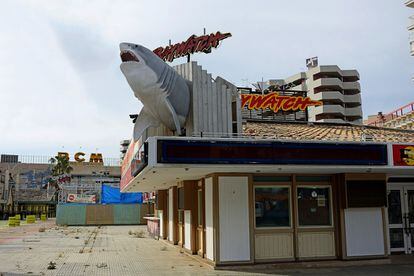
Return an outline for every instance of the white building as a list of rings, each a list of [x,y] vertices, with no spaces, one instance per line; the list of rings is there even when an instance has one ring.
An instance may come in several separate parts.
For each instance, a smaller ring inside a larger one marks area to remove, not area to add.
[[[310,68],[305,72],[301,72],[285,79],[281,80],[269,80],[265,85],[278,85],[287,90],[307,91],[307,96],[314,100],[322,101],[324,105],[308,107],[308,120],[312,122],[347,123],[362,124],[361,89],[359,82],[359,74],[357,70],[343,70],[335,65],[323,65]]]
[[[413,15],[409,17],[410,21],[409,24],[408,29],[410,33],[410,37],[409,35],[410,41],[410,52],[413,57],[414,55],[414,15]],[[406,2],[405,5],[410,8],[414,8],[414,0],[410,0]]]

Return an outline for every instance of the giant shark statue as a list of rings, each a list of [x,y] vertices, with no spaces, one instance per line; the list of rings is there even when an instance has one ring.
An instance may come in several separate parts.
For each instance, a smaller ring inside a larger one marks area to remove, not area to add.
[[[188,86],[186,82],[176,71],[150,50],[140,45],[129,43],[120,43],[120,54],[122,62],[120,66],[122,72],[126,78],[135,95],[142,103],[143,107],[135,123],[133,135],[134,141],[137,141],[148,127],[152,126],[156,127],[161,123],[168,127],[171,131],[175,131],[179,135],[181,135],[189,110],[190,102],[190,94]]]

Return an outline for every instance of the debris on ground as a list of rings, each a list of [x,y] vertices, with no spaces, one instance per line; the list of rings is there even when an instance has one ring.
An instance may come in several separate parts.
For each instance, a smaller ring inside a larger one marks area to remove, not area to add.
[[[23,239],[23,242],[40,242],[40,240],[32,239]]]
[[[78,239],[79,239],[79,236],[76,236],[73,238]]]
[[[134,231],[130,230],[129,229],[128,234],[136,238],[145,238],[146,234],[146,232],[142,230],[138,231]]]
[[[160,250],[163,251],[167,251],[167,247],[165,246],[163,246],[163,248],[162,246]]]
[[[48,266],[47,269],[50,270],[56,269],[56,263],[52,261],[50,261]]]
[[[38,231],[41,232],[45,232],[46,228],[44,227],[40,227]]]
[[[108,265],[105,263],[100,263],[96,265],[98,269],[99,268],[106,268]]]

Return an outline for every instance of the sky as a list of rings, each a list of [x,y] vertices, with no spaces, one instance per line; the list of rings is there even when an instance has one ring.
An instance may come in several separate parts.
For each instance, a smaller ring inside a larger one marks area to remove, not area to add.
[[[338,65],[343,69],[356,69],[360,72],[364,117],[382,111],[386,113],[414,100],[414,57],[410,57],[407,27],[409,23],[408,18],[414,11],[404,6],[405,1],[375,0],[263,0],[259,1],[193,0],[124,1],[106,0],[72,1],[40,0],[1,0],[0,16],[0,153],[43,155],[54,155],[57,151],[93,153],[100,152],[106,157],[119,157],[119,142],[132,136],[133,125],[128,115],[138,113],[142,106],[133,94],[120,70],[119,42],[132,42],[154,49],[168,44],[169,39],[174,43],[181,42],[193,34],[202,35],[204,27],[208,32],[231,32],[233,36],[223,41],[221,45],[210,54],[196,54],[192,58],[215,76],[221,76],[237,85],[243,85],[261,80],[283,78],[305,70],[305,58],[317,56],[321,65]],[[177,64],[187,61],[183,58],[173,62]]]

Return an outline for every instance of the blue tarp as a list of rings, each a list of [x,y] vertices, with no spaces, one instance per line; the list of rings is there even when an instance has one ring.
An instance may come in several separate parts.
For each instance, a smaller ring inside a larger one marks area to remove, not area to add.
[[[101,202],[101,203],[105,204],[118,203],[124,204],[122,203],[142,203],[143,199],[142,198],[142,193],[121,193],[119,188],[115,188],[109,185],[102,185]]]

